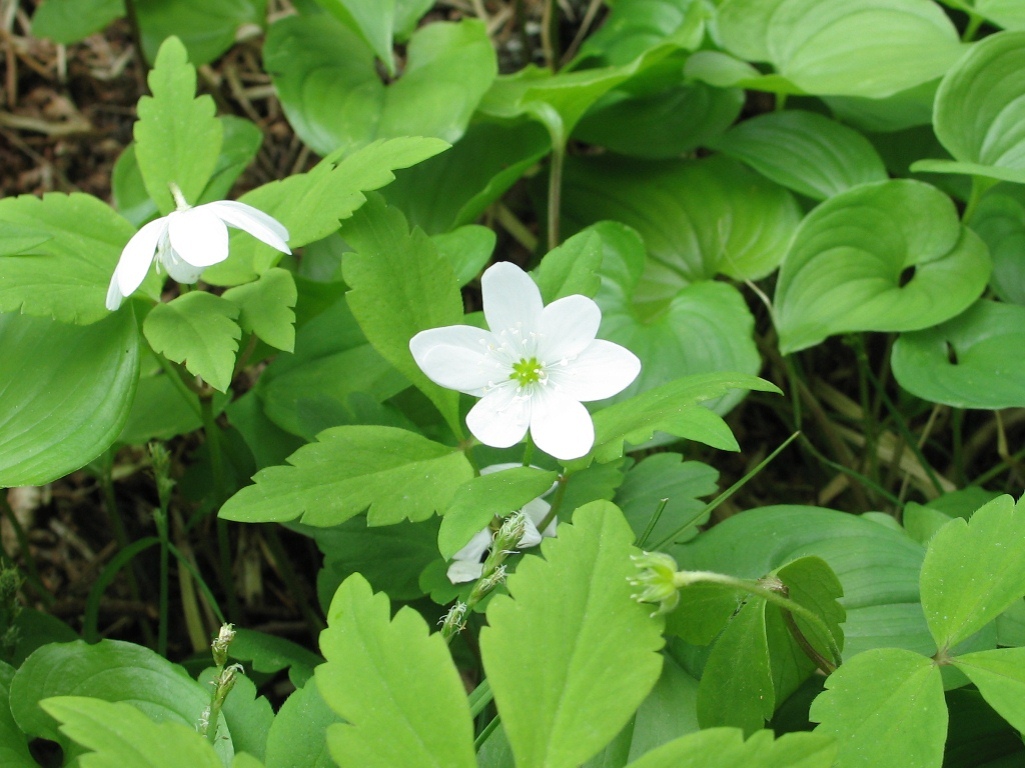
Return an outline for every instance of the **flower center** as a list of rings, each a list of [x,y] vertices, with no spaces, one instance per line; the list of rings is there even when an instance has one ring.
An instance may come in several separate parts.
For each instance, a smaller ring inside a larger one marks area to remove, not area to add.
[[[547,378],[542,365],[535,356],[528,359],[524,358],[513,364],[509,378],[516,381],[522,387],[542,382]]]

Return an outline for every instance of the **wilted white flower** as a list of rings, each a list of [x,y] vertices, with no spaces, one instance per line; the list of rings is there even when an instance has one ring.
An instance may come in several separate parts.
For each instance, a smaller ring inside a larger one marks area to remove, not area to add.
[[[482,398],[467,415],[467,425],[475,437],[487,446],[507,448],[521,441],[529,429],[536,446],[562,461],[585,456],[594,443],[594,427],[589,413],[581,403],[604,399],[624,390],[640,372],[640,360],[621,345],[595,338],[601,321],[601,312],[595,301],[580,295],[567,296],[544,307],[539,289],[530,277],[514,264],[502,262],[491,266],[482,277],[484,314],[490,331],[463,325],[443,327],[420,332],[409,341],[412,355],[425,374],[438,385]]]
[[[188,205],[177,187],[170,185],[177,209],[166,216],[147,223],[129,241],[123,250],[111,280],[106,299],[106,307],[112,311],[119,307],[124,298],[138,289],[156,257],[158,273],[162,267],[178,283],[196,283],[205,268],[225,260],[228,255],[228,226],[241,229],[282,253],[291,253],[287,243],[289,236],[287,229],[271,216],[247,204],[235,201],[218,201],[194,207]]]

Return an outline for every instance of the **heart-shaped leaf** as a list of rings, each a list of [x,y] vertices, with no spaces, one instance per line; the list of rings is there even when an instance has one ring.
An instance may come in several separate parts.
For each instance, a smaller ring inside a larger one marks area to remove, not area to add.
[[[959,316],[936,327],[902,335],[894,345],[891,360],[895,378],[904,389],[928,401],[964,408],[996,409],[1025,406],[1025,359],[1018,352],[1025,344],[1025,307],[981,300]]]
[[[795,234],[781,269],[775,297],[775,320],[780,336],[780,346],[785,355],[811,346],[834,334],[852,331],[906,331],[930,327],[961,313],[978,297],[988,280],[991,264],[985,245],[975,233],[960,225],[952,201],[933,186],[910,180],[894,180],[860,186],[825,201],[807,216]],[[903,284],[909,268],[915,269],[907,284]]]
[[[39,38],[49,38],[58,43],[67,44],[77,42],[100,30],[125,13],[124,0],[97,0],[93,2],[83,3],[78,0],[48,0],[37,8],[32,19],[32,34]]]
[[[995,190],[982,197],[971,216],[969,226],[980,235],[988,247],[993,261],[993,271],[990,284],[997,296],[1003,300],[1025,306],[1025,205],[1010,195]]]
[[[211,62],[235,44],[237,32],[247,24],[263,26],[266,18],[266,0],[133,0],[142,38],[141,43],[147,60],[153,61],[162,42],[172,35],[178,36],[185,44],[191,61],[197,66]]]

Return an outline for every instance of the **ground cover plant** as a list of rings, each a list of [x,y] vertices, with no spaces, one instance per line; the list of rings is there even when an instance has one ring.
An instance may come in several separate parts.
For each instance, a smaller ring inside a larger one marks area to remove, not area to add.
[[[5,58],[0,179],[0,766],[296,768],[329,766],[959,768],[1021,765],[1025,754],[1025,507],[1019,506],[1025,456],[1025,11],[1007,0],[448,0],[45,0],[0,3]]]

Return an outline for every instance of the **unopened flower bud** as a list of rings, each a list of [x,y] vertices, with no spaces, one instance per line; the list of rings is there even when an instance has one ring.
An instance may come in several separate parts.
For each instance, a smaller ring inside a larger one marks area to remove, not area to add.
[[[211,645],[213,659],[216,666],[222,667],[227,663],[228,653],[228,649],[236,634],[232,624],[228,623],[222,625],[217,637],[213,641]]]
[[[660,606],[653,615],[668,613],[674,609],[679,601],[677,579],[677,563],[670,555],[658,552],[646,552],[631,557],[639,572],[629,580],[630,585],[641,589],[631,597],[639,602],[656,603]]]

